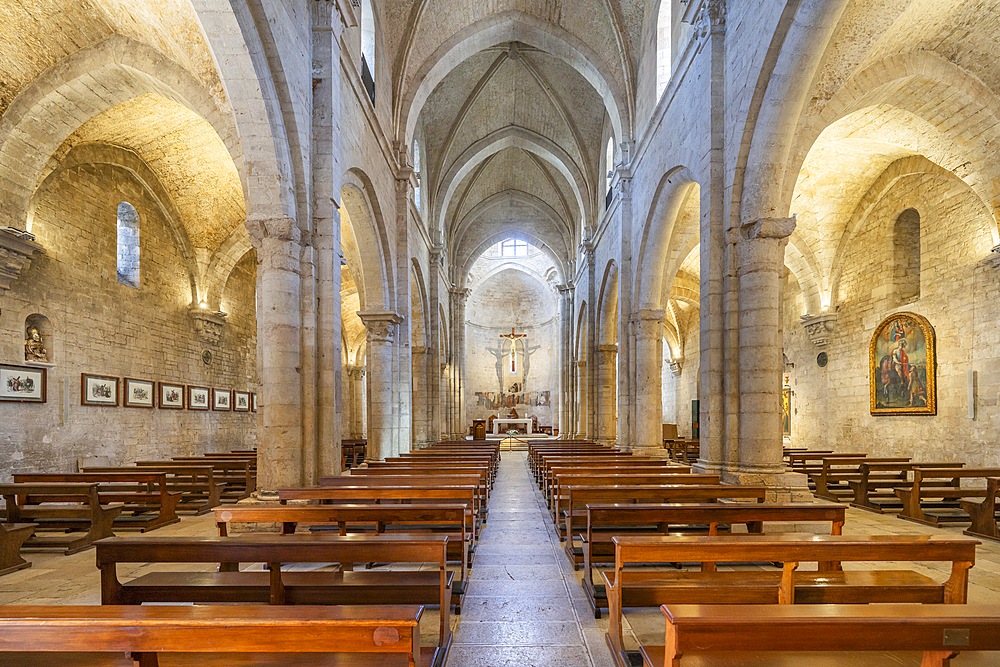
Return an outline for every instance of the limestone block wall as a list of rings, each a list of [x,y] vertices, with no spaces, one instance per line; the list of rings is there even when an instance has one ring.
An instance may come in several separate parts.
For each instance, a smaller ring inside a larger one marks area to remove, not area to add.
[[[92,165],[57,170],[36,193],[33,232],[45,251],[3,296],[0,318],[0,361],[23,364],[24,320],[35,312],[49,319],[51,330],[45,342],[53,366],[48,369],[48,401],[44,404],[0,403],[0,479],[6,481],[17,471],[74,471],[78,457],[102,456],[115,463],[255,446],[255,413],[92,407],[81,406],[81,372],[252,391],[256,390],[255,256],[252,252],[242,259],[229,277],[222,303],[229,316],[218,344],[205,343],[195,332],[188,313],[191,303],[190,278],[164,214],[148,191],[129,171],[109,165]],[[116,278],[116,211],[120,201],[133,203],[140,216],[140,287],[136,289],[119,284]],[[210,364],[202,360],[205,351],[212,353]]]
[[[560,328],[557,298],[550,287],[522,270],[509,269],[493,274],[472,290],[466,310],[466,389],[467,423],[501,413],[505,417],[513,407],[520,417],[537,416],[539,426],[558,426]],[[508,334],[516,322],[516,332],[528,336],[517,343],[519,372],[510,374],[509,341],[500,338],[501,334]],[[525,344],[529,353],[525,375],[521,369]],[[519,390],[510,391],[511,385],[523,383]],[[505,353],[500,359],[497,352]]]
[[[1000,272],[990,260],[993,221],[982,201],[961,181],[944,173],[919,173],[901,177],[861,220],[843,257],[837,302],[839,318],[827,349],[829,364],[824,370],[816,366],[817,351],[797,320],[802,313],[801,299],[793,287],[785,296],[785,352],[793,364],[793,445],[864,451],[883,456],[910,456],[926,460],[964,460],[970,465],[999,465],[1000,459],[996,444],[1000,431],[1000,375],[996,364],[1000,351],[1000,336],[996,324],[1000,316]],[[937,390],[938,412],[937,416],[873,416],[869,414],[868,348],[873,331],[888,314],[903,310],[915,312],[929,319],[937,336]],[[901,212],[913,207],[920,215],[920,296],[903,304],[892,284],[893,249],[892,228]],[[967,382],[969,370],[977,373],[978,391],[975,420],[969,417]]]

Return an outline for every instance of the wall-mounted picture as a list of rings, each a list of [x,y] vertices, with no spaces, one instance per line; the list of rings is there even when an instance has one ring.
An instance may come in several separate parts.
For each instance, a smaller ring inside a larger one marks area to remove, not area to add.
[[[155,384],[153,381],[130,378],[124,378],[123,407],[148,408],[153,409],[155,402]]]
[[[0,401],[17,402],[35,402],[46,403],[47,377],[45,368],[29,367],[4,364],[0,364]]]
[[[81,375],[81,404],[88,406],[114,407],[118,405],[119,387],[119,378],[85,373]]]
[[[249,392],[235,391],[233,393],[233,397],[232,410],[239,412],[249,412],[251,409],[251,395]]]
[[[213,399],[212,408],[217,411],[232,411],[232,391],[225,389],[213,389],[212,392]]]
[[[158,404],[160,409],[184,409],[185,405],[185,389],[184,385],[158,382]]]
[[[870,410],[872,415],[936,415],[935,344],[934,330],[926,319],[914,313],[902,312],[891,315],[882,322],[875,331],[870,344]]]
[[[188,385],[187,408],[190,410],[209,410],[211,406],[210,403],[210,390],[206,387],[194,386]]]
[[[255,392],[251,394],[251,411],[253,412],[257,412],[257,393]]]

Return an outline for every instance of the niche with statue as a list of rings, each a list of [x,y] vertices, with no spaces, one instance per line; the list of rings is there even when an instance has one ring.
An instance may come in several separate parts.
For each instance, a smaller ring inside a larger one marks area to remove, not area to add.
[[[29,363],[38,364],[53,364],[52,345],[52,328],[49,319],[43,315],[36,313],[30,315],[25,319],[24,328],[24,360]]]

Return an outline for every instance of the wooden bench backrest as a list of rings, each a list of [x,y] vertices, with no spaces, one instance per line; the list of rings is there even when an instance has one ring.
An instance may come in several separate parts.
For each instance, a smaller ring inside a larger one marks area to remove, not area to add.
[[[478,499],[477,486],[461,486],[447,487],[426,485],[428,486],[396,486],[390,487],[360,486],[338,487],[315,487],[296,489],[282,489],[278,491],[279,501],[296,500],[321,500],[370,502],[376,500],[464,500],[475,506]]]
[[[99,506],[99,500],[97,484],[93,483],[27,482],[0,484],[0,495],[6,499],[9,513],[12,503],[22,507],[25,503],[32,503],[32,498],[45,497],[45,502],[54,503],[78,503]]]
[[[660,523],[684,525],[703,524],[721,524],[772,521],[817,522],[831,522],[831,534],[840,534],[846,517],[846,506],[837,504],[810,503],[738,503],[679,504],[590,504],[586,506],[588,518],[587,533],[605,526],[642,525]]]

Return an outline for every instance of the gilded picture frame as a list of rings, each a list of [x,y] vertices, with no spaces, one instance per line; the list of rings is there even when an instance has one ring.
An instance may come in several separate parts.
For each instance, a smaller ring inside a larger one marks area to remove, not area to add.
[[[870,343],[869,352],[870,380],[870,411],[872,415],[936,415],[936,343],[934,329],[926,318],[911,312],[898,312],[884,319],[875,330]]]

